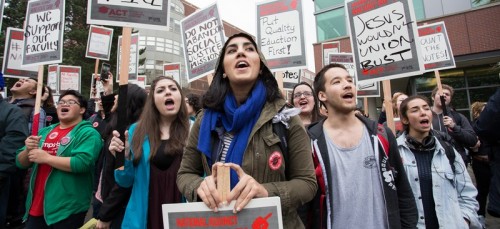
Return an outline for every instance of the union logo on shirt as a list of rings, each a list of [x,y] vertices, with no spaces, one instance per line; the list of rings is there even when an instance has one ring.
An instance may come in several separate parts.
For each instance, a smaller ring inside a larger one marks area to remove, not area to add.
[[[59,133],[56,131],[52,132],[49,136],[49,139],[55,139],[58,135]]]

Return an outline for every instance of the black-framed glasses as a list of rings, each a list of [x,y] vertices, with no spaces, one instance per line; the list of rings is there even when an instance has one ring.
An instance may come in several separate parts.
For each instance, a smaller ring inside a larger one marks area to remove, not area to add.
[[[70,100],[66,101],[65,100],[61,100],[56,104],[61,105],[66,105],[66,104],[70,105],[74,105],[76,104],[80,105],[80,103],[78,103],[78,102],[74,100]]]
[[[306,91],[302,92],[298,92],[293,94],[294,99],[295,98],[299,98],[303,95],[305,96],[303,97],[308,97],[312,96],[312,92]]]

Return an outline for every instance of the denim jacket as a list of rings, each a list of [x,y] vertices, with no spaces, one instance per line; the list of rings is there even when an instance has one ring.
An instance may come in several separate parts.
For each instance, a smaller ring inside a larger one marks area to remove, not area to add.
[[[476,200],[477,191],[471,180],[460,154],[455,150],[455,159],[456,175],[452,170],[444,149],[436,138],[436,149],[432,161],[432,174],[433,194],[436,212],[440,228],[460,229],[462,228],[482,228],[478,220],[477,211],[479,206]],[[406,132],[397,138],[398,147],[409,182],[416,200],[419,215],[417,227],[421,229],[426,229],[424,216],[424,212],[422,200],[418,198],[421,194],[420,187],[418,180],[418,171],[415,156],[406,143]],[[466,224],[465,218],[470,222],[470,227]]]

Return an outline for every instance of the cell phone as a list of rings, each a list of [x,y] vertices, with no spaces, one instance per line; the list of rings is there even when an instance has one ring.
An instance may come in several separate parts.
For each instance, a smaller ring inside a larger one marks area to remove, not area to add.
[[[109,63],[103,62],[101,68],[100,77],[101,81],[108,80],[109,76],[110,68],[111,67]]]

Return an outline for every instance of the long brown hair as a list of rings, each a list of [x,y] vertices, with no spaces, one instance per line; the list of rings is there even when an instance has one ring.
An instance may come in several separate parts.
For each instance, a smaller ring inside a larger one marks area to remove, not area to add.
[[[189,133],[189,118],[187,111],[184,95],[179,84],[172,78],[164,76],[160,76],[153,81],[151,87],[151,91],[148,96],[142,113],[136,127],[133,135],[131,148],[134,153],[134,164],[137,165],[142,157],[142,147],[146,136],[147,136],[150,144],[150,155],[149,159],[153,158],[161,145],[161,132],[160,128],[161,116],[155,105],[154,98],[154,92],[159,81],[167,79],[175,83],[181,95],[181,100],[179,101],[181,104],[179,111],[175,120],[171,123],[169,131],[170,132],[170,136],[167,147],[169,152],[178,153],[182,153]],[[175,129],[175,135],[173,132]]]
[[[473,120],[479,118],[480,114],[486,105],[486,102],[475,102],[471,105],[472,119]]]

